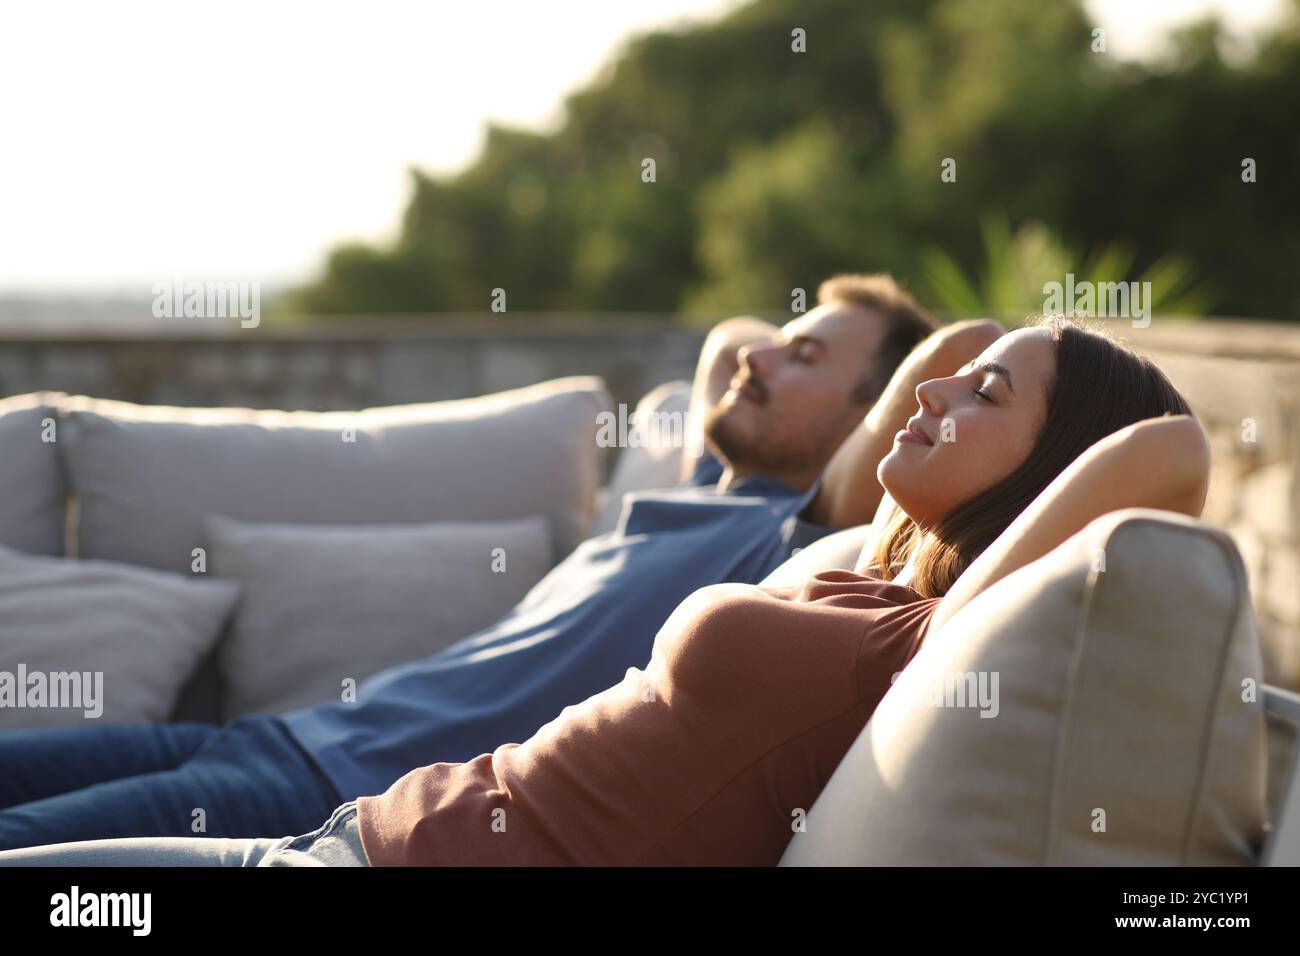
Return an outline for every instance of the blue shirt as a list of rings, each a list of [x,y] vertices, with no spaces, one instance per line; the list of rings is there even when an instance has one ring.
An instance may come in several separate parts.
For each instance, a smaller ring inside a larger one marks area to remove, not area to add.
[[[700,587],[723,582],[757,583],[793,553],[831,530],[799,518],[817,491],[795,492],[774,479],[760,476],[740,480],[726,494],[699,483],[717,481],[722,467],[706,455],[692,480],[698,486],[627,495],[617,529],[586,541],[539,581],[516,608],[492,627],[464,639],[432,657],[386,670],[361,681],[355,702],[332,702],[285,714],[280,720],[329,778],[343,801],[382,792],[411,769],[433,763],[467,761],[504,743],[524,741],[567,707],[620,682],[629,668],[647,665],[656,633],[679,603]]]

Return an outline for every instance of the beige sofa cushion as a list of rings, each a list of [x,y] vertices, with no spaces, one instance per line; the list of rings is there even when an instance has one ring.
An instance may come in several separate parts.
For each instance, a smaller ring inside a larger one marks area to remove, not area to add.
[[[280,713],[339,697],[345,678],[356,682],[385,668],[428,657],[492,624],[510,611],[549,568],[551,550],[546,520],[538,517],[502,522],[439,522],[426,524],[329,526],[241,522],[215,515],[208,520],[212,575],[239,583],[241,596],[236,617],[218,651],[224,686],[223,719],[232,720],[254,713]]]
[[[857,864],[866,865],[1218,865],[1255,863],[1265,818],[1265,729],[1261,705],[1246,691],[1262,682],[1258,642],[1241,560],[1227,536],[1205,524],[1163,512],[1130,510],[1103,517],[1048,555],[988,589],[933,635],[899,678],[834,774],[783,857],[783,865]],[[955,696],[937,697],[960,674],[985,678],[985,706],[953,706]]]
[[[65,491],[57,448],[59,435],[54,404],[64,396],[60,393],[34,393],[0,400],[0,545],[36,555],[60,556],[64,550]]]
[[[205,536],[203,522],[210,513],[254,521],[337,524],[496,520],[546,516],[557,559],[583,539],[592,518],[604,451],[596,445],[597,415],[611,404],[600,378],[574,377],[473,399],[329,413],[161,407],[79,398],[67,400],[58,444],[81,509],[78,538],[81,558],[110,558],[148,567],[188,572]]]
[[[871,531],[871,525],[862,525],[832,533],[799,550],[769,574],[760,584],[766,588],[800,587],[810,578],[821,571],[832,570],[854,570],[865,542]]]

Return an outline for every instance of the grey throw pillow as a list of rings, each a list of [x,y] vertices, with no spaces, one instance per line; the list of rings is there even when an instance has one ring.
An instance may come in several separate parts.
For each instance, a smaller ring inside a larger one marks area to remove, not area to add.
[[[0,730],[110,723],[158,722],[167,719],[180,689],[206,651],[215,643],[239,596],[234,583],[200,579],[102,561],[84,561],[28,555],[0,547]]]
[[[242,597],[234,622],[218,653],[224,686],[223,711],[227,720],[253,713],[278,713],[340,697],[346,680],[357,681],[387,667],[429,656],[495,622],[512,609],[550,567],[551,543],[543,516],[507,522],[436,523],[406,526],[322,526],[248,523],[215,516],[209,519],[210,573],[239,581]]]
[[[71,486],[79,498],[79,555],[88,558],[110,558],[149,567],[188,572],[204,536],[203,520],[212,513],[249,520],[333,524],[500,520],[546,515],[557,559],[583,539],[592,518],[604,451],[596,442],[598,412],[609,407],[609,398],[599,378],[575,377],[467,400],[328,413],[143,406],[78,397],[66,400],[58,443]]]
[[[59,556],[64,550],[65,489],[57,450],[58,428],[54,403],[64,396],[60,393],[34,393],[0,401],[0,545],[33,554]]]

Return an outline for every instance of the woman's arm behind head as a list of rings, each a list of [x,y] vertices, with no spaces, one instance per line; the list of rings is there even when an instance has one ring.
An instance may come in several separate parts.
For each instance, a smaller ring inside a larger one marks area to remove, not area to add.
[[[943,599],[929,625],[932,633],[969,601],[1002,578],[1050,552],[1096,518],[1113,511],[1133,507],[1155,508],[1199,517],[1208,489],[1210,454],[1205,434],[1194,418],[1183,414],[1145,420],[1124,428],[1096,442],[1057,477],[961,575]]]

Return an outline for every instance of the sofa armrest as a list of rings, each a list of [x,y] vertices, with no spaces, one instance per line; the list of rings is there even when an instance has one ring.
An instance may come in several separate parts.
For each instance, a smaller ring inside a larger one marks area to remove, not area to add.
[[[1300,866],[1300,755],[1293,744],[1279,802],[1273,814],[1262,857],[1262,866]],[[1262,688],[1265,712],[1268,716],[1285,720],[1294,726],[1300,740],[1300,695],[1278,688],[1266,685]]]
[[[1228,535],[1205,523],[1165,512],[1131,509],[1104,516],[1043,557],[994,584],[926,639],[838,766],[785,852],[782,865],[1252,865],[1260,862],[1267,835],[1265,706],[1251,690],[1262,685],[1262,667],[1244,567]],[[1289,848],[1287,829],[1276,844]]]

